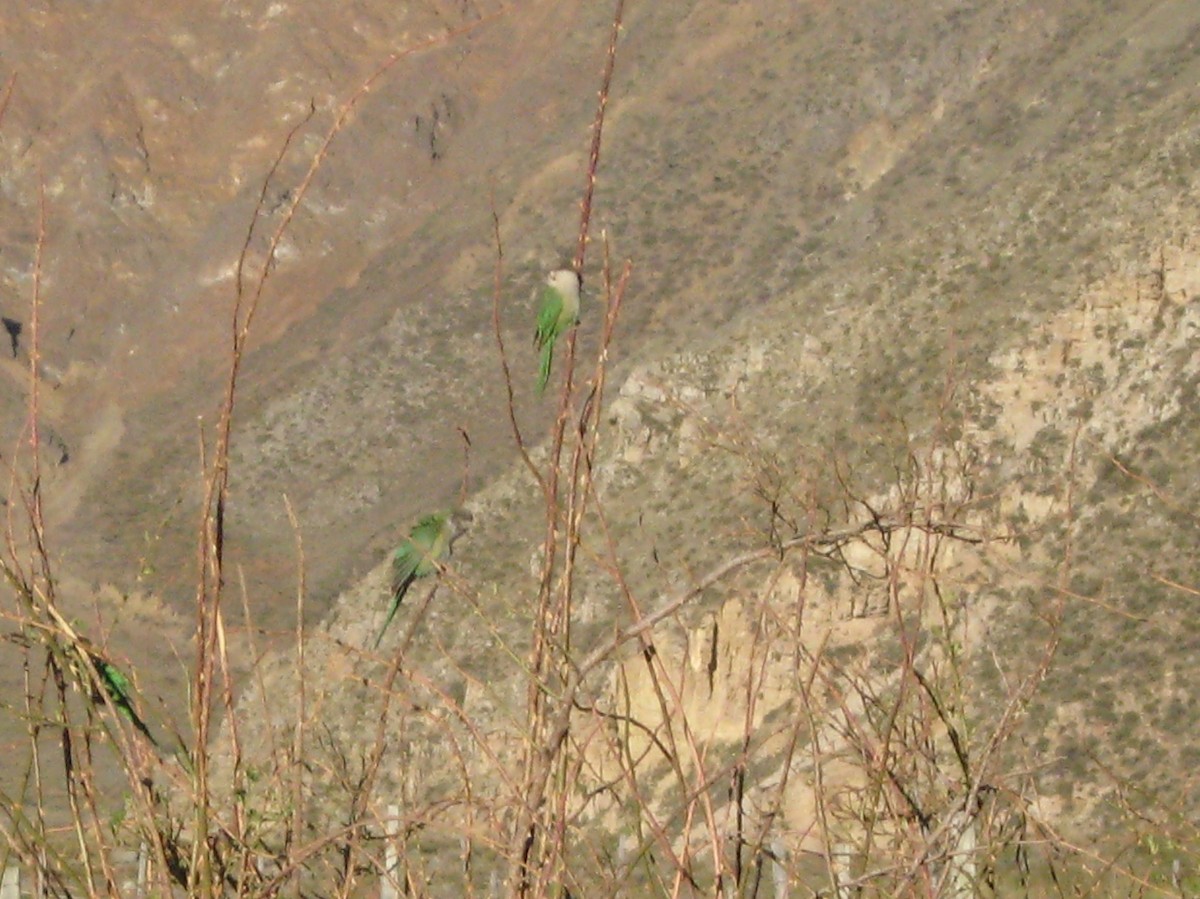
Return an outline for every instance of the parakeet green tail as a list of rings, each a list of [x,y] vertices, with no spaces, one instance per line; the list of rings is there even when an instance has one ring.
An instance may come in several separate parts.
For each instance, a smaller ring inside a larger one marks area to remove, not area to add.
[[[539,373],[537,387],[539,395],[543,394],[548,382],[552,367],[553,357],[553,342],[549,342],[542,348],[539,365]]]
[[[580,295],[581,279],[576,271],[562,268],[549,274],[542,292],[534,336],[534,346],[540,352],[539,371],[537,385],[539,395],[543,393],[548,383],[552,367],[555,344],[560,335],[578,323],[580,310]]]

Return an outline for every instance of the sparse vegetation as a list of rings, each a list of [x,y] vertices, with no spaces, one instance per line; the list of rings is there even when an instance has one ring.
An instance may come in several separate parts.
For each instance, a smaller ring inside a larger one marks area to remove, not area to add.
[[[244,571],[226,555],[236,451],[230,446],[248,337],[279,247],[331,146],[378,72],[343,106],[266,238],[261,199],[239,264],[221,416],[203,432],[202,515],[197,528],[188,725],[164,717],[150,699],[145,670],[115,688],[102,614],[84,624],[65,617],[43,507],[38,356],[43,217],[31,294],[27,449],[10,464],[9,516],[0,568],[9,588],[0,610],[24,667],[24,691],[0,709],[22,731],[20,793],[0,796],[0,858],[33,874],[44,895],[370,896],[383,886],[411,896],[898,896],[1187,895],[1200,888],[1194,777],[1166,771],[1195,765],[1198,708],[1184,669],[1165,664],[1161,643],[1196,638],[1189,615],[1194,490],[1167,454],[1111,452],[1084,432],[1082,417],[1106,414],[1103,395],[1132,396],[1133,368],[1020,356],[991,381],[1055,387],[1021,401],[1037,419],[1016,473],[1003,470],[1009,395],[972,396],[954,334],[906,321],[875,338],[867,366],[904,375],[885,382],[837,373],[859,401],[818,440],[771,415],[785,406],[822,415],[792,344],[762,340],[731,361],[723,351],[644,361],[622,386],[612,383],[619,316],[639,273],[592,224],[592,202],[624,5],[617,0],[583,190],[575,268],[590,273],[589,343],[570,333],[556,366],[554,412],[545,432],[529,430],[502,320],[512,281],[499,214],[494,215],[493,325],[519,473],[475,495],[478,525],[461,552],[417,590],[378,653],[371,650],[380,590],[369,577],[323,623],[309,620],[305,538],[289,502],[296,575],[294,637],[285,653],[259,644]],[[1173,312],[1159,334],[1129,337],[1118,318],[1091,335],[1100,346],[1152,352],[1182,320]],[[937,286],[947,297],[1010,283],[969,262]],[[1011,143],[1020,108],[1002,105],[987,120]],[[287,139],[261,193],[267,198],[307,119]],[[341,442],[320,438],[314,464],[337,458]],[[715,193],[697,188],[674,202],[700,209]],[[453,336],[437,333],[432,356],[454,357]],[[113,764],[121,772],[120,800],[101,782]],[[713,263],[732,266],[738,248],[721,242]],[[470,479],[470,440],[464,431],[462,484]],[[1087,409],[1070,404],[1075,391],[1090,392]],[[812,254],[827,244],[814,235],[800,249]],[[259,449],[284,440],[262,430]],[[663,232],[651,249],[685,238]]]

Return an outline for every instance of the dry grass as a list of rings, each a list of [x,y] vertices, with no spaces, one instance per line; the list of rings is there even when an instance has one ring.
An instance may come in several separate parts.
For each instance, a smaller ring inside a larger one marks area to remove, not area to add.
[[[957,436],[956,372],[949,370],[931,431],[895,441],[890,479],[850,471],[837,457],[799,461],[766,448],[735,406],[719,421],[666,390],[667,401],[695,424],[698,443],[721,451],[742,474],[741,497],[768,525],[734,522],[753,545],[722,553],[671,590],[648,593],[620,551],[619,515],[601,491],[609,353],[634,265],[614,262],[603,240],[602,326],[595,358],[579,359],[574,331],[560,362],[557,414],[539,451],[521,431],[501,328],[505,258],[497,220],[494,311],[513,436],[544,514],[535,590],[513,597],[448,565],[413,604],[398,643],[376,656],[305,621],[304,546],[293,514],[298,570],[291,689],[253,645],[248,603],[231,612],[225,538],[230,436],[244,351],[278,247],[329,148],[372,83],[404,56],[392,56],[341,108],[248,281],[243,278],[257,235],[252,222],[239,265],[222,411],[214,433],[202,435],[204,510],[197,527],[195,642],[187,734],[148,716],[145,702],[106,689],[107,655],[61,613],[42,512],[37,359],[44,207],[31,301],[29,430],[25,450],[10,467],[10,517],[2,568],[12,592],[4,614],[25,664],[25,696],[4,709],[25,726],[22,794],[0,797],[0,831],[10,852],[46,895],[353,896],[372,894],[381,880],[408,895],[602,896],[607,895],[1185,895],[1197,836],[1185,808],[1146,808],[1130,783],[1121,783],[1119,820],[1136,825],[1125,842],[1103,847],[1076,844],[1057,828],[1023,724],[1057,660],[1069,616],[1078,604],[1120,615],[1072,587],[1079,549],[1074,443],[1057,483],[1062,514],[1057,577],[1031,586],[1030,640],[1010,657],[996,652],[986,637],[987,605],[1000,600],[986,581],[1021,558],[1013,549],[1024,535],[997,515],[972,450]],[[622,10],[617,0],[593,132],[574,265],[582,272]],[[472,633],[436,635],[428,626],[440,590],[471,612]],[[599,584],[619,600],[620,614],[607,629],[591,626],[583,593]],[[114,758],[124,774],[125,806],[117,813],[94,776],[101,753]],[[467,658],[472,638],[505,662],[484,681]],[[148,860],[145,887],[132,883],[131,852]],[[236,650],[260,660],[239,683]],[[1166,587],[1188,594],[1195,588],[1163,578]]]

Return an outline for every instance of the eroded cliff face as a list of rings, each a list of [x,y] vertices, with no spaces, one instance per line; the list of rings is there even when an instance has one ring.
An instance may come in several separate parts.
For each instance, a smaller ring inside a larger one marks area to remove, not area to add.
[[[615,724],[611,741],[592,743],[595,783],[639,782],[646,807],[634,814],[627,803],[592,802],[596,822],[612,833],[639,834],[625,849],[640,845],[654,822],[711,813],[723,838],[785,857],[834,858],[839,870],[862,872],[865,854],[906,858],[935,846],[952,857],[1013,826],[1099,833],[1115,825],[1111,791],[1072,764],[1052,763],[1081,742],[1102,746],[1109,777],[1169,795],[1171,775],[1120,749],[1115,724],[1132,719],[1163,756],[1185,764],[1191,729],[1177,730],[1179,647],[1166,637],[1189,586],[1178,583],[1174,602],[1158,606],[1147,595],[1174,560],[1138,557],[1163,540],[1158,515],[1180,501],[1180,482],[1164,458],[1151,474],[1131,460],[1164,451],[1156,436],[1186,423],[1200,366],[1196,354],[1200,249],[1194,237],[1172,242],[1078,292],[1072,305],[1044,321],[1024,345],[995,352],[989,377],[955,386],[968,413],[951,428],[945,419],[910,443],[910,456],[890,490],[868,496],[842,495],[850,519],[838,527],[777,534],[784,550],[759,581],[720,591],[654,632],[652,658],[634,651],[613,667],[604,697]],[[755,419],[744,396],[734,415],[729,391],[705,397],[697,368],[684,362],[667,375],[644,372],[628,380],[613,407],[612,470],[654,459],[670,468],[714,470],[713,446],[738,446],[733,433]],[[773,371],[787,363],[763,342],[735,350],[727,368]],[[1097,499],[1097,486],[1115,472],[1146,489],[1140,500]],[[671,831],[679,854],[703,854],[709,831]],[[1095,589],[1133,557],[1135,590]],[[760,467],[753,485],[762,491],[783,472]],[[1136,671],[1150,649],[1159,676]],[[754,443],[742,433],[743,462],[753,466]],[[1019,802],[1000,802],[992,792],[1023,791]],[[1031,762],[1044,766],[1034,781],[1019,773]],[[741,381],[743,395],[756,396],[752,373]],[[1186,544],[1186,526],[1167,539]],[[705,783],[724,778],[705,801]],[[811,362],[804,380],[822,376]]]

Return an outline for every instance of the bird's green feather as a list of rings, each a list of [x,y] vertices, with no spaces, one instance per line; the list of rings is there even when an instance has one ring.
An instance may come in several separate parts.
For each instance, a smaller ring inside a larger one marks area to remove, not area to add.
[[[548,383],[552,366],[554,346],[560,334],[567,328],[563,320],[564,298],[558,290],[548,284],[542,292],[542,302],[537,319],[534,343],[540,354],[537,388],[539,395],[543,393]]]
[[[126,676],[114,665],[104,659],[93,659],[106,689],[114,703],[128,703],[130,699],[131,684]]]
[[[436,572],[438,560],[446,553],[453,532],[448,513],[436,513],[421,518],[410,532],[408,539],[398,547],[393,556],[391,581],[392,597],[388,614],[375,642],[375,647],[379,646],[384,634],[398,610],[406,594],[415,580]]]
[[[145,722],[136,712],[133,703],[133,687],[127,676],[115,665],[92,651],[89,656],[103,687],[114,707],[124,717],[156,748],[160,748]]]
[[[561,332],[562,328],[560,322],[564,302],[561,294],[554,287],[546,286],[542,293],[542,298],[535,329],[534,344],[537,349],[541,350],[548,344],[552,345]]]
[[[539,364],[539,372],[537,384],[537,389],[539,396],[543,393],[548,383],[552,367],[554,346],[553,342],[547,342],[541,352]]]

